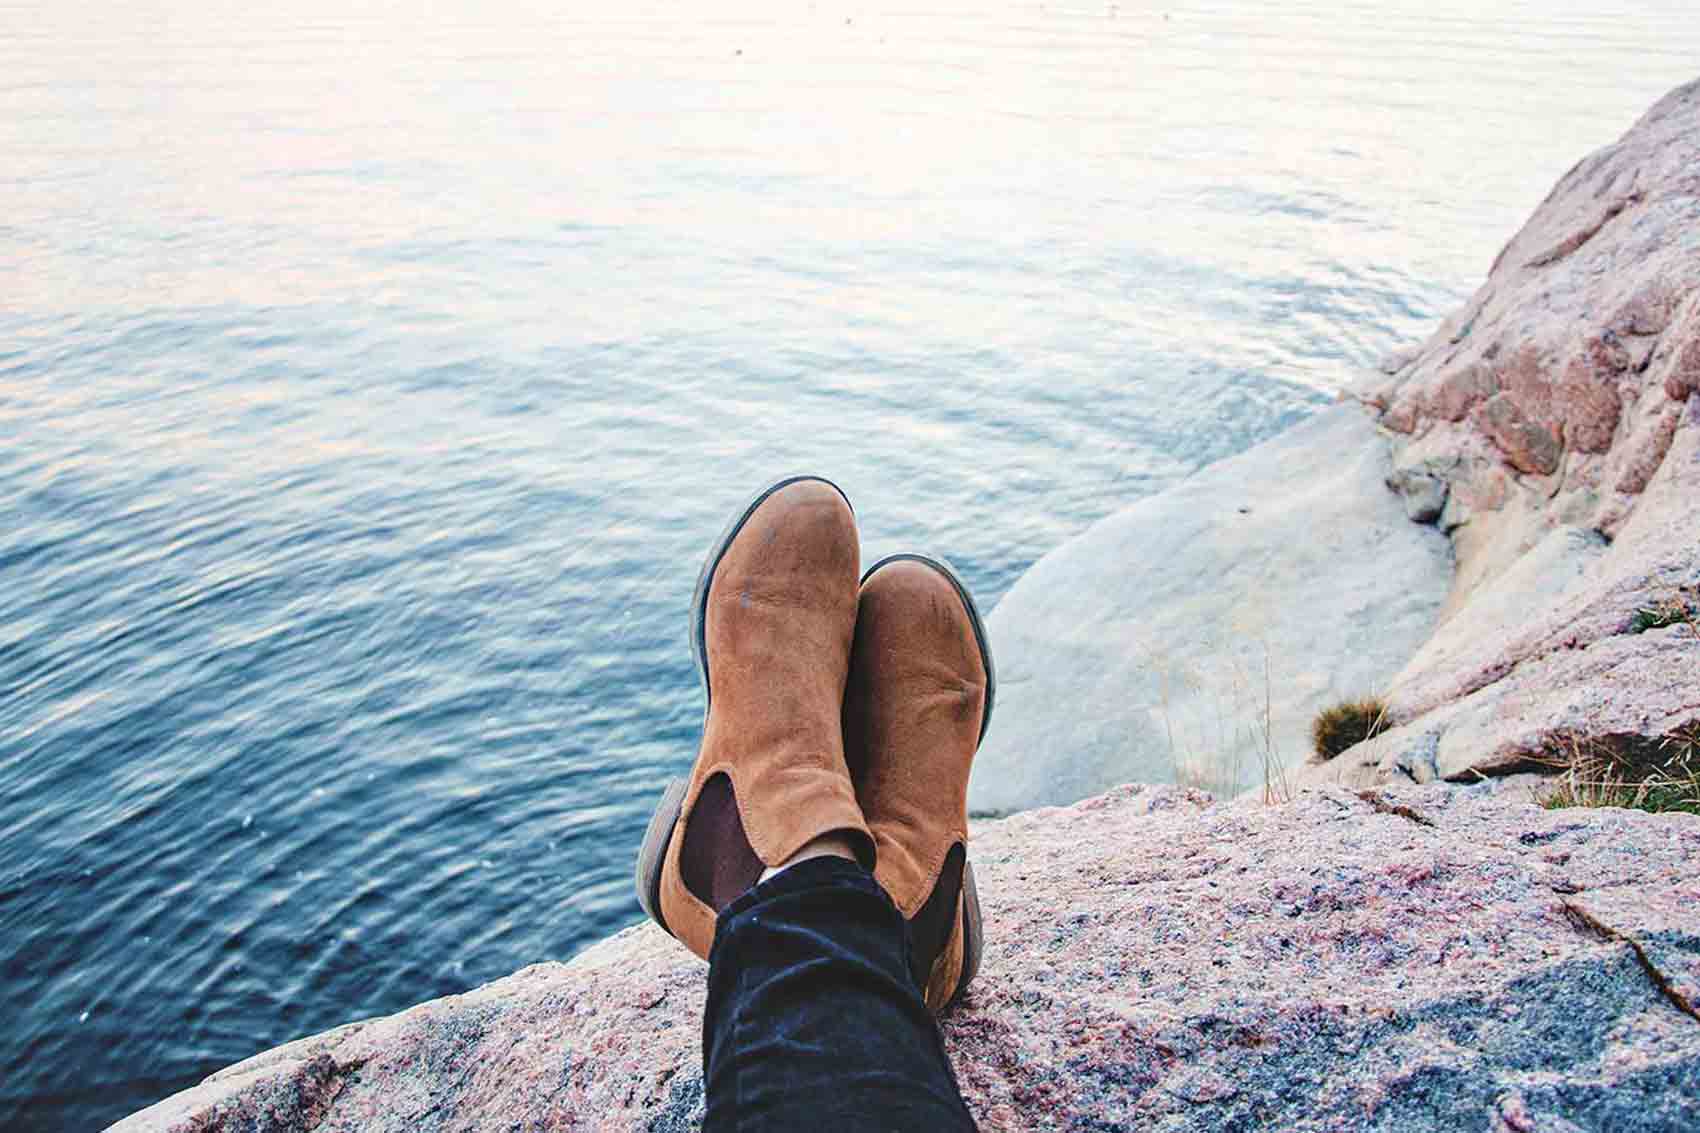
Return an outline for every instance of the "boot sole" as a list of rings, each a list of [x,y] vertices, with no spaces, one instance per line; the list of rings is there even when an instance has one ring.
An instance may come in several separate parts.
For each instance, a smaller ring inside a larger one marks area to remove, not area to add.
[[[976,881],[972,863],[965,862],[963,878],[964,930],[964,954],[963,965],[958,984],[943,1010],[949,1010],[961,999],[966,989],[977,975],[980,968],[983,949],[982,915]]]
[[[704,724],[712,698],[706,655],[706,602],[715,571],[730,546],[754,512],[770,497],[787,486],[806,481],[817,481],[831,487],[851,506],[843,490],[826,478],[810,475],[797,475],[780,480],[759,493],[733,518],[712,546],[699,573],[692,598],[690,640],[692,651],[705,697]],[[635,883],[639,900],[646,914],[665,930],[667,926],[661,912],[660,892],[663,869],[669,845],[689,787],[689,775],[669,782],[657,807],[650,819],[636,862]]]
[[[984,710],[977,743],[983,740],[989,726],[995,701],[996,679],[995,668],[984,623],[973,598],[953,567],[942,557],[916,553],[899,553],[882,558],[862,574],[863,584],[879,569],[895,561],[914,561],[934,569],[951,583],[968,614],[987,678]],[[950,1009],[961,997],[980,969],[984,943],[982,912],[972,863],[965,860],[962,883],[963,919],[963,965],[957,986],[941,1012]]]

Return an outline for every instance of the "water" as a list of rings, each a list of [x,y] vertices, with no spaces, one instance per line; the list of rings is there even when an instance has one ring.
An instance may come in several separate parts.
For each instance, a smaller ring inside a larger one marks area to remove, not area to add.
[[[1700,29],[1684,2],[1584,3],[811,3],[747,0],[681,5],[408,4],[0,3],[0,995],[0,1128],[92,1129],[266,1046],[561,958],[638,917],[628,867],[655,792],[688,764],[701,707],[685,645],[685,608],[701,550],[745,493],[792,469],[832,473],[859,504],[867,556],[917,544],[946,552],[992,601],[1039,555],[1108,511],[1298,420],[1389,348],[1419,336],[1477,283],[1500,245],[1564,169],[1697,69]]]

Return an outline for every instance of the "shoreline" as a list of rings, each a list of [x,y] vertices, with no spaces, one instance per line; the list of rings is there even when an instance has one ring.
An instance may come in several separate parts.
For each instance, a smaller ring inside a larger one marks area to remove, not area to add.
[[[1664,97],[1618,142],[1579,162],[1501,254],[1482,290],[1418,349],[1396,359],[1364,407],[1342,406],[1109,518],[1039,562],[1005,598],[1019,661],[999,690],[1026,727],[986,766],[994,777],[1027,756],[1027,812],[975,826],[975,859],[988,910],[987,973],[943,1028],[972,1108],[991,1130],[1137,1121],[1187,1133],[1273,1118],[1281,1127],[1540,1128],[1589,1124],[1678,1131],[1700,1120],[1700,937],[1694,936],[1700,819],[1609,809],[1548,812],[1529,804],[1515,779],[1565,737],[1657,739],[1700,718],[1700,621],[1646,622],[1648,604],[1700,591],[1700,177],[1700,81]],[[597,944],[568,964],[540,964],[475,990],[265,1051],[112,1126],[116,1131],[545,1128],[690,1130],[700,1118],[701,965],[646,923]],[[1341,623],[1315,591],[1352,596],[1342,608],[1378,612],[1413,587],[1380,549],[1404,538],[1447,541],[1444,587],[1425,564],[1402,633],[1420,636],[1387,683],[1392,729],[1327,761],[1297,767],[1291,800],[1220,802],[1185,787],[1125,784],[1059,808],[1037,796],[1075,760],[1119,747],[1147,705],[1126,692],[1147,675],[1114,659],[1135,652],[1105,630],[1170,615],[1183,628],[1269,579],[1285,579],[1289,649],[1303,649],[1306,618]],[[1225,534],[1262,526],[1236,479],[1249,466],[1274,487],[1312,484],[1310,505],[1235,543]],[[1176,547],[1146,557],[1173,576],[1167,591],[1132,573],[1114,550],[1147,547],[1165,535]],[[1332,545],[1296,523],[1326,507],[1361,538]],[[1051,682],[1096,681],[1088,711]],[[1050,764],[1032,756],[1050,738]]]

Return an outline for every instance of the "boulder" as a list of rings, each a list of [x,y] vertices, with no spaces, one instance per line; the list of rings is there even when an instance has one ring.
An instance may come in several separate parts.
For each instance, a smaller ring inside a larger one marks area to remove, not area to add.
[[[1498,258],[1485,285],[1419,349],[1389,364],[1392,379],[1366,397],[1395,436],[1392,483],[1420,485],[1437,477],[1447,486],[1439,522],[1454,541],[1458,574],[1435,633],[1388,684],[1390,732],[1295,775],[1298,782],[1368,786],[1396,780],[1470,779],[1543,764],[1576,740],[1606,736],[1652,740],[1700,718],[1700,332],[1700,81],[1663,98],[1621,139],[1571,169]],[[1685,622],[1649,630],[1642,612],[1662,607],[1689,610]]]
[[[1037,810],[975,828],[973,852],[987,914],[983,974],[942,1029],[970,1109],[986,1131],[1151,1129],[1179,1133],[1227,1130],[1580,1130],[1675,1133],[1700,1126],[1700,818],[1612,810],[1545,811],[1501,785],[1310,791],[1288,805],[1216,804],[1198,791],[1129,786],[1067,808]],[[541,964],[471,992],[296,1042],[215,1074],[203,1084],[118,1123],[113,1133],[439,1133],[479,1130],[687,1131],[699,1125],[703,1101],[699,1040],[705,966],[648,924],[623,932],[566,964]]]
[[[1167,491],[1129,506],[1042,558],[1000,602],[987,623],[1000,677],[998,706],[975,767],[969,806],[982,813],[1073,801],[1126,781],[1178,781],[1227,793],[1262,781],[1266,764],[1298,763],[1309,753],[1308,724],[1326,702],[1382,688],[1432,630],[1452,577],[1449,546],[1436,530],[1411,524],[1407,507],[1434,505],[1435,488],[1412,484],[1418,506],[1390,491],[1387,447],[1363,408],[1344,402],[1243,454],[1208,467]]]

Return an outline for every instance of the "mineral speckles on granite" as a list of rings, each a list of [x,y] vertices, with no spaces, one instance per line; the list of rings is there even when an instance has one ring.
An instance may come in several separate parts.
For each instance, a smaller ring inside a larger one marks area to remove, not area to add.
[[[1688,1011],[1700,982],[1700,819],[1619,811],[1544,812],[1506,789],[1438,787],[1309,792],[1288,805],[1221,804],[1180,788],[1127,786],[1071,807],[1046,809],[976,826],[973,852],[988,916],[984,973],[943,1029],[969,1105],[985,1130],[1474,1129],[1691,1130],[1700,1126],[1700,1023]],[[648,925],[625,931],[567,965],[542,964],[472,992],[277,1049],[119,1124],[121,1131],[555,1130],[690,1130],[701,1120],[700,1023],[705,967]]]

